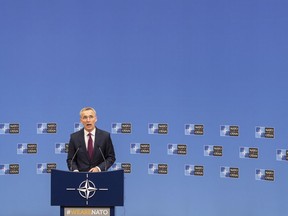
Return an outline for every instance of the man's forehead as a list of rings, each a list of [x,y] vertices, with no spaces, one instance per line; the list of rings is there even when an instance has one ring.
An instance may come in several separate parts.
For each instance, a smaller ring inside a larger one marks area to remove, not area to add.
[[[95,115],[95,113],[91,110],[86,110],[82,112],[82,116],[91,115]]]

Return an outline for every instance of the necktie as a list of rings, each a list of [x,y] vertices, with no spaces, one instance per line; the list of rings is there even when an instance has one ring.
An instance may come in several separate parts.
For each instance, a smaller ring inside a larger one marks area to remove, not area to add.
[[[91,160],[93,156],[93,141],[91,135],[93,134],[89,133],[88,136],[89,136],[88,143],[88,153]]]

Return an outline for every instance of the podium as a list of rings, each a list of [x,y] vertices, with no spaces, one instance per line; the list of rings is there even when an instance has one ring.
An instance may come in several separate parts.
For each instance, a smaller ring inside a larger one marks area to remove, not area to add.
[[[51,169],[51,206],[60,206],[60,216],[75,216],[82,215],[80,216],[96,215],[115,216],[115,206],[124,206],[124,171],[122,170],[110,171],[94,173],[88,172],[74,172]]]

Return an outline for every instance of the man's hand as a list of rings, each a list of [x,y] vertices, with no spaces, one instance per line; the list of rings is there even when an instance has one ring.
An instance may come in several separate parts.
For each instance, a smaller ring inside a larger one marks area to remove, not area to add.
[[[96,167],[90,169],[89,172],[101,172],[100,168],[96,166]]]

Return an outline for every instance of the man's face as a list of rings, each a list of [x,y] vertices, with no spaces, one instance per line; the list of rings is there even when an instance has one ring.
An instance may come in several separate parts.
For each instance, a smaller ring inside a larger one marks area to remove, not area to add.
[[[90,132],[95,128],[95,124],[97,120],[97,118],[95,114],[92,110],[87,110],[82,112],[80,120],[81,122],[84,126],[85,130],[88,130],[86,131]]]

